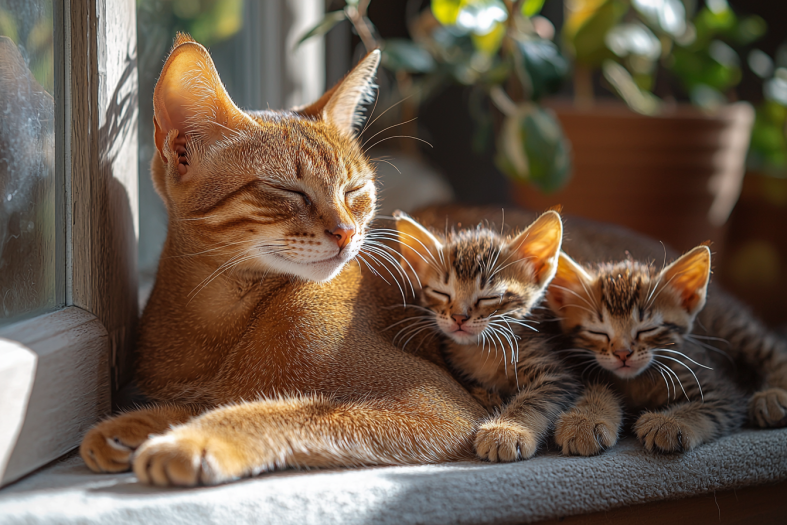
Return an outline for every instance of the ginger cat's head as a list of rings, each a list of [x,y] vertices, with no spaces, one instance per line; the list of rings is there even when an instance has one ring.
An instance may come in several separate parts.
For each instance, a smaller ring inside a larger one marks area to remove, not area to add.
[[[507,323],[516,323],[541,299],[546,288],[555,273],[562,240],[562,223],[558,213],[551,211],[545,213],[526,229],[517,235],[503,236],[490,229],[482,227],[449,232],[445,235],[431,231],[401,212],[395,213],[402,255],[407,269],[416,276],[421,286],[418,296],[418,304],[427,309],[437,327],[446,335],[459,344],[476,344],[500,331],[507,332]]]
[[[563,331],[571,336],[576,352],[591,354],[598,365],[622,378],[632,378],[644,372],[654,362],[659,366],[658,358],[672,359],[685,335],[690,334],[695,316],[704,307],[711,268],[710,249],[704,245],[690,251],[660,271],[652,265],[629,260],[584,268],[561,252],[557,273],[547,291],[547,300],[550,307],[561,320]]]
[[[170,243],[179,243],[175,251],[198,253],[239,270],[259,274],[267,272],[287,274],[309,280],[322,281],[331,279],[359,252],[375,208],[374,171],[355,136],[362,105],[372,98],[374,77],[380,58],[379,50],[371,52],[339,84],[310,106],[290,111],[245,112],[236,107],[223,86],[207,50],[186,36],[179,34],[154,91],[155,154],[152,163],[154,185],[168,208]]]

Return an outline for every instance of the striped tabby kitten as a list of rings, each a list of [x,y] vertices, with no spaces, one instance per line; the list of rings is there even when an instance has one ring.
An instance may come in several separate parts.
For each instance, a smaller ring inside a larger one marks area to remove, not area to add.
[[[715,365],[716,356],[708,352],[708,346],[689,337],[698,312],[704,307],[711,268],[710,249],[700,245],[660,271],[653,265],[630,260],[584,268],[562,253],[557,273],[547,292],[547,302],[561,320],[562,327],[570,341],[569,358],[587,372],[587,389],[574,408],[561,415],[556,425],[556,441],[566,454],[590,455],[615,444],[622,422],[622,404],[631,411],[642,412],[632,428],[647,450],[666,452],[689,450],[736,430],[744,422],[746,409],[745,397]]]
[[[479,457],[494,462],[508,462],[532,457],[546,437],[558,415],[570,405],[578,394],[579,384],[546,344],[546,336],[532,330],[523,319],[540,302],[547,285],[554,274],[562,239],[562,223],[558,213],[551,211],[544,214],[518,235],[506,237],[484,227],[448,232],[444,235],[431,232],[408,216],[398,213],[396,217],[403,257],[421,285],[415,308],[420,311],[401,332],[411,338],[421,331],[435,327],[445,336],[444,357],[452,371],[471,385],[469,389],[487,408],[500,407],[495,415],[481,424],[475,439],[475,448]]]

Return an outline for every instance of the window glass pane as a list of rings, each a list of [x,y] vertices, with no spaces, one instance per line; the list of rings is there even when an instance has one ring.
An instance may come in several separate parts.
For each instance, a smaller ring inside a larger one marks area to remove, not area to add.
[[[59,273],[66,271],[56,267],[56,225],[63,226],[63,221],[56,217],[57,205],[55,138],[55,67],[53,11],[53,0],[0,0],[0,325],[56,307],[62,294],[58,293]]]

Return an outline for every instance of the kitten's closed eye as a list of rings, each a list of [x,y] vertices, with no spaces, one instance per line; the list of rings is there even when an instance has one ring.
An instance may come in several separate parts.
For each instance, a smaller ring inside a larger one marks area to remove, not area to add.
[[[438,291],[431,288],[430,288],[426,291],[439,299],[447,302],[451,300],[451,296],[447,293]]]
[[[608,342],[612,341],[608,333],[596,331],[586,330],[584,332],[598,337],[602,337],[606,338],[607,342]]]
[[[652,334],[661,328],[661,326],[656,326],[654,327],[653,327],[637,331],[635,339],[639,339],[642,335]]]
[[[493,304],[502,302],[502,295],[498,296],[490,297],[483,297],[478,299],[476,304],[479,305],[491,305]]]

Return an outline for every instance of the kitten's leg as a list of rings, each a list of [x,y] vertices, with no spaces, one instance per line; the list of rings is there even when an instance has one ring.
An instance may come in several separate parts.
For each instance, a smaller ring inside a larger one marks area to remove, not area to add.
[[[709,335],[726,340],[729,345],[715,344],[719,351],[729,353],[735,362],[741,364],[754,371],[762,381],[756,393],[751,397],[748,410],[750,423],[762,427],[781,427],[787,425],[787,340],[771,332],[742,304],[730,296],[719,290],[714,290],[715,301],[709,303],[701,314],[701,324]]]
[[[579,385],[572,375],[555,366],[550,365],[552,359],[545,359],[540,362],[531,362],[520,366],[518,373],[520,389],[499,414],[482,423],[476,435],[475,442],[476,453],[480,458],[493,462],[509,462],[532,457],[551,429],[558,414],[573,403],[579,391]]]
[[[485,388],[478,386],[472,386],[468,391],[490,414],[503,403],[500,395]]]
[[[620,400],[607,385],[599,384],[592,384],[587,386],[584,393],[574,407],[561,414],[557,421],[555,431],[556,444],[562,448],[562,454],[588,456],[596,454],[615,445],[618,439],[623,417],[623,411]]]
[[[710,390],[705,384],[704,401],[697,399],[674,404],[663,410],[643,413],[634,425],[634,431],[647,450],[670,453],[691,450],[702,444],[710,442],[738,429],[745,419],[746,409],[745,398],[731,388],[719,385],[716,390]]]
[[[134,456],[133,469],[140,482],[164,486],[169,485],[190,486],[198,484],[216,484],[268,471],[290,467],[337,467],[389,464],[432,463],[469,457],[476,415],[482,412],[469,396],[461,400],[448,398],[442,390],[421,391],[421,398],[407,397],[395,402],[391,399],[356,402],[345,402],[319,397],[306,397],[250,402],[215,409],[144,443]]]
[[[198,406],[187,405],[155,405],[108,418],[91,428],[84,437],[80,447],[80,454],[90,469],[96,472],[120,472],[130,470],[132,454],[150,435],[163,433],[172,426],[184,423],[201,412]]]

